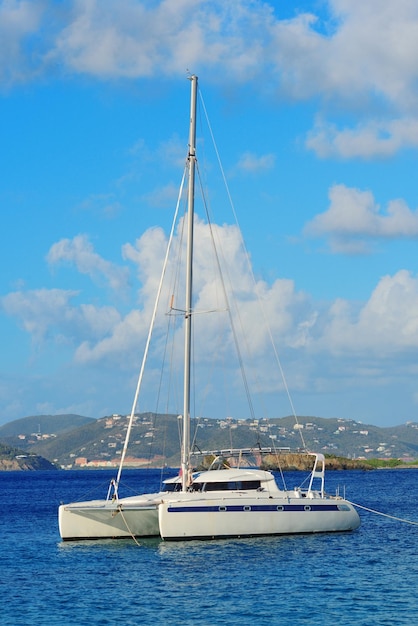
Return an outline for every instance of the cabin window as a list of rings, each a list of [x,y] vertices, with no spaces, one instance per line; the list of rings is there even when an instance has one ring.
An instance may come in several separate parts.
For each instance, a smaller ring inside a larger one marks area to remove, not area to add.
[[[251,490],[256,490],[260,488],[260,480],[253,480],[251,481],[240,481],[218,482],[209,482],[205,484],[205,491],[228,491]]]
[[[230,488],[228,487],[229,483],[224,482],[214,483],[210,482],[212,483],[206,483],[205,486],[205,491],[226,491]]]
[[[165,491],[168,492],[176,492],[181,491],[182,487],[181,483],[177,482],[179,483],[165,483],[164,488]]]
[[[241,483],[241,487],[239,488],[246,490],[256,490],[261,488],[260,481],[258,480],[254,480],[256,481],[242,481]]]

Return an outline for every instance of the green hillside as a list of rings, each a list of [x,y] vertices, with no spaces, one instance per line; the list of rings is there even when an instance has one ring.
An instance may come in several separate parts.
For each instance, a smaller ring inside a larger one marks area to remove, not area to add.
[[[24,417],[5,424],[0,427],[0,439],[4,439],[8,437],[15,437],[21,434],[37,434],[48,433],[59,434],[70,431],[87,423],[96,421],[92,418],[73,414],[64,414],[60,415],[41,415]]]
[[[299,417],[297,425],[293,416],[281,418],[253,420],[219,420],[207,418],[192,421],[192,433],[197,449],[206,450],[263,446],[296,450],[304,447],[324,454],[355,459],[400,459],[406,461],[418,458],[418,424],[411,423],[389,428],[382,428],[340,418]],[[32,454],[38,454],[65,468],[92,466],[100,467],[117,464],[121,454],[128,424],[128,416],[112,415],[96,420],[79,416],[40,416],[47,419],[43,421],[38,417],[24,418],[0,428],[0,440]],[[181,422],[176,415],[161,415],[150,413],[141,413],[135,417],[130,440],[128,455],[133,466],[144,464],[179,466],[180,432]],[[42,425],[34,431],[35,424]]]

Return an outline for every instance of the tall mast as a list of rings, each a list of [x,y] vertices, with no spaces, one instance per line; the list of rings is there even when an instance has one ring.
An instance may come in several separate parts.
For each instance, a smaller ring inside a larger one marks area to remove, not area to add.
[[[193,74],[190,78],[191,82],[191,94],[189,140],[188,165],[189,172],[188,193],[187,238],[186,269],[185,327],[184,362],[184,393],[183,416],[183,434],[181,468],[182,472],[182,491],[186,490],[189,484],[191,471],[190,464],[190,385],[191,363],[191,345],[192,313],[193,243],[194,209],[195,172],[196,154],[196,110],[198,77]]]

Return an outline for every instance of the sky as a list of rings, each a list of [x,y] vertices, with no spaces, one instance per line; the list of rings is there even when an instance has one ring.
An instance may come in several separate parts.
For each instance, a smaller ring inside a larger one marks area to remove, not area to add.
[[[0,260],[0,424],[29,415],[71,413],[95,417],[130,411],[158,274],[182,176],[188,138],[189,72],[199,75],[200,94],[209,117],[244,240],[251,257],[257,288],[262,291],[296,414],[345,418],[386,427],[418,420],[418,191],[415,176],[418,145],[418,3],[414,0],[268,0],[55,0],[0,0]],[[220,211],[215,223],[225,242],[234,282],[241,287],[241,309],[251,331],[270,418],[288,415],[291,411],[262,365],[264,337],[257,333],[257,318],[251,306],[250,287],[241,275],[243,262],[234,249],[237,233],[232,221]],[[214,388],[210,417],[222,416]],[[231,403],[230,416],[246,417],[241,406]],[[154,410],[151,399],[145,396],[139,409]],[[199,304],[205,301],[205,283],[199,282]],[[204,215],[198,211],[199,229],[205,231]],[[216,182],[213,193],[214,205],[220,204]],[[208,156],[208,173],[214,169],[215,158]]]

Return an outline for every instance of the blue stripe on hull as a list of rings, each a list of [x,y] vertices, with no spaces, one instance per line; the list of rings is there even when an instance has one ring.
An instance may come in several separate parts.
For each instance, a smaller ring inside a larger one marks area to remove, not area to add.
[[[168,513],[188,513],[231,512],[312,512],[320,512],[338,511],[340,510],[338,506],[333,504],[322,505],[308,504],[299,504],[297,505],[240,505],[192,506],[189,507],[185,506],[174,507],[170,506],[168,508]]]

